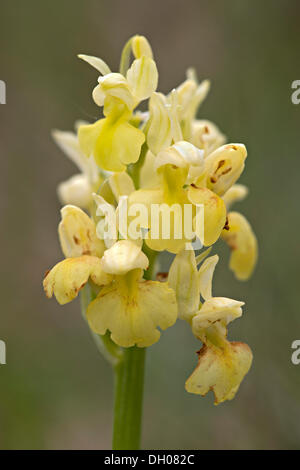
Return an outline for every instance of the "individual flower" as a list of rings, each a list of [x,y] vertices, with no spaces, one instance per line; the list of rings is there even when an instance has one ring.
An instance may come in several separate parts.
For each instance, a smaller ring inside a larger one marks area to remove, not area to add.
[[[205,79],[199,86],[195,75],[188,70],[188,79],[175,89],[174,89],[166,96],[161,93],[152,93],[149,103],[149,118],[145,126],[145,132],[147,136],[147,145],[150,151],[151,156],[154,156],[174,143],[184,140],[193,144],[204,152],[206,156],[207,145],[205,146],[199,138],[193,140],[193,134],[192,129],[196,120],[194,119],[198,108],[206,96],[209,90],[209,82]],[[149,178],[150,171],[149,158],[146,164],[148,170],[147,174]],[[224,143],[220,139],[215,138],[214,142]],[[211,123],[211,128],[218,129]]]
[[[75,298],[90,278],[96,285],[100,286],[104,285],[110,281],[110,276],[105,273],[101,267],[100,258],[103,254],[105,247],[103,241],[98,239],[96,235],[96,228],[92,219],[79,208],[69,205],[62,208],[61,212],[62,218],[58,229],[61,247],[66,259],[55,265],[47,274],[43,282],[43,284],[47,297],[51,298],[53,293],[60,304],[64,304],[69,302]]]
[[[92,201],[91,193],[101,184],[102,178],[93,157],[87,158],[81,151],[76,133],[57,130],[52,131],[52,138],[61,149],[78,168],[81,172],[73,176],[66,181],[59,184],[57,190],[60,201],[63,205],[70,204],[86,209],[90,209]],[[81,122],[77,122],[75,127],[77,128]]]
[[[131,40],[131,48],[135,58],[131,66],[127,71],[125,76],[120,73],[112,73],[107,65],[101,59],[83,55],[78,56],[88,62],[101,73],[96,87],[93,92],[93,98],[97,105],[103,107],[104,118],[97,121],[93,124],[81,126],[78,134],[81,150],[88,158],[93,154],[97,163],[103,170],[118,171],[126,170],[126,165],[134,163],[139,159],[141,147],[145,140],[145,134],[129,122],[133,117],[133,111],[140,102],[150,97],[157,87],[158,77],[157,69],[153,59],[150,45],[144,37],[136,36]]]
[[[160,334],[159,328],[164,330],[175,323],[177,316],[177,305],[174,291],[165,283],[154,281],[147,281],[142,278],[143,272],[148,266],[148,259],[139,246],[128,240],[123,240],[115,243],[112,247],[105,251],[101,264],[102,270],[112,276],[112,281],[101,289],[96,299],[92,301],[87,310],[87,318],[92,331],[103,336],[107,330],[111,332],[111,339],[117,344],[124,347],[130,347],[136,345],[140,347],[147,347],[158,341]]]
[[[142,203],[148,207],[149,215],[154,205],[158,205],[160,209],[160,218],[154,222],[153,218],[145,228],[150,228],[146,242],[150,248],[158,251],[167,250],[174,253],[181,251],[186,243],[190,241],[197,235],[206,247],[211,245],[219,238],[226,221],[226,208],[224,202],[219,196],[209,189],[204,187],[198,188],[191,181],[203,173],[205,166],[202,151],[186,141],[180,141],[161,151],[155,158],[154,164],[160,183],[157,187],[138,190],[130,195],[128,204]],[[203,207],[204,225],[197,222],[197,207]],[[168,235],[164,235],[164,224],[170,222]]]
[[[196,258],[193,250],[187,250],[178,254],[172,264],[169,275],[169,284],[175,290],[178,303],[179,317],[188,321],[192,328],[193,334],[204,343],[198,354],[198,365],[186,382],[186,390],[191,393],[205,395],[208,391],[213,390],[216,404],[232,399],[236,393],[241,382],[251,366],[252,358],[252,352],[246,344],[238,342],[231,342],[227,340],[227,325],[232,321],[241,316],[243,303],[232,299],[221,297],[212,297],[212,279],[214,270],[218,260],[218,255],[207,258],[203,263],[198,272]],[[204,302],[200,303],[200,294]]]

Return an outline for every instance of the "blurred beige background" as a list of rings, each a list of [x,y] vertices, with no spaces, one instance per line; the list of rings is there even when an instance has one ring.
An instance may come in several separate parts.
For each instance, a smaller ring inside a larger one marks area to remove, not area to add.
[[[291,342],[300,338],[299,305],[299,237],[300,107],[291,103],[291,82],[300,78],[299,55],[299,23],[300,5],[298,1],[195,0],[177,1],[65,0],[46,2],[16,0],[1,3],[0,34],[0,78],[7,83],[7,104],[0,106],[0,131],[1,177],[0,192],[1,229],[1,293],[0,338],[7,343],[7,364],[0,367],[0,448],[5,449],[74,449],[109,448],[112,423],[112,372],[97,352],[81,317],[78,302],[60,308],[55,301],[46,300],[41,287],[41,279],[45,270],[61,259],[56,230],[59,219],[59,206],[55,191],[56,185],[77,171],[55,146],[50,137],[51,128],[71,129],[76,119],[95,120],[98,112],[90,97],[98,74],[76,58],[77,53],[95,54],[103,58],[116,71],[122,46],[132,34],[145,34],[151,42],[160,73],[159,89],[165,92],[183,81],[186,68],[194,64],[200,77],[212,79],[212,89],[198,116],[215,121],[232,142],[245,142],[249,155],[241,181],[251,187],[248,199],[235,207],[247,215],[259,237],[260,261],[254,276],[248,283],[238,283],[227,269],[228,253],[222,246],[214,250],[224,255],[217,269],[214,293],[247,301],[244,317],[230,328],[230,338],[248,342],[254,351],[254,364],[234,401],[214,407],[212,395],[203,398],[186,394],[183,383],[196,365],[195,352],[199,346],[183,321],[170,330],[148,351],[144,409],[143,446],[150,449],[299,449],[300,431],[300,367],[291,363]]]

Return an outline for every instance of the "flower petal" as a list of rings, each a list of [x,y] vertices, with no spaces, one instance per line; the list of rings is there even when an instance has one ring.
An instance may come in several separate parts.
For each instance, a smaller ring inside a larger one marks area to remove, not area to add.
[[[188,197],[191,202],[196,205],[200,205],[203,204],[204,208],[204,240],[202,240],[205,246],[209,246],[216,242],[220,236],[223,228],[224,228],[226,220],[226,209],[224,201],[217,195],[208,189],[206,188],[199,188],[193,185],[191,185],[188,190]],[[201,234],[197,234],[201,240]]]
[[[195,92],[189,102],[185,112],[185,120],[191,125],[197,113],[197,110],[202,103],[205,99],[210,89],[210,81],[208,80],[203,80],[197,87]],[[189,80],[192,79],[197,83],[194,76],[194,78],[193,79],[191,75],[187,77]],[[191,132],[188,128],[187,130],[187,134],[190,139],[190,134]]]
[[[257,261],[258,253],[257,239],[247,219],[241,214],[237,212],[228,212],[228,230],[223,230],[222,237],[231,249],[231,253],[229,267],[234,273],[237,279],[242,280],[247,280],[251,275],[255,267]]]
[[[169,105],[168,110],[171,123],[172,137],[174,141],[175,142],[182,141],[183,139],[183,135],[180,123],[179,118],[180,107],[178,103],[178,94],[176,89],[173,89],[170,94],[169,97]]]
[[[153,58],[153,55],[151,47],[148,41],[145,37],[140,35],[137,35],[132,38],[132,51],[136,59],[138,59],[144,56],[151,58]]]
[[[100,168],[110,171],[123,171],[126,169],[125,165],[136,162],[140,155],[141,147],[145,140],[145,136],[143,132],[131,125],[122,117],[116,120],[108,118],[104,118],[89,126],[81,126],[79,129],[79,140],[82,151],[88,156],[94,154],[95,159]]]
[[[246,197],[248,193],[248,189],[245,185],[239,184],[235,184],[227,191],[226,192],[222,198],[226,204],[227,210],[231,207],[231,205],[238,201],[242,200]]]
[[[96,143],[95,152],[95,158],[98,163],[103,169],[113,171],[121,171],[125,169],[125,165],[136,162],[139,158],[142,144],[144,143],[145,137],[144,133],[127,122],[123,122],[119,119],[116,123],[111,123],[108,121],[104,123]]]
[[[93,193],[93,198],[96,205],[96,211],[95,215],[97,219],[96,228],[96,233],[98,238],[104,241],[106,247],[109,248],[117,241],[118,235],[118,230],[117,221],[116,210],[113,204],[108,203],[103,197],[98,194]]]
[[[167,110],[167,104],[166,99],[164,95],[160,93],[153,93],[149,101],[150,116],[149,121],[147,136],[147,143],[149,148],[151,152],[155,155],[160,151],[167,147],[171,144],[172,137],[171,130],[171,124],[168,111]]]
[[[184,249],[186,243],[190,242],[194,238],[193,225],[193,217],[192,206],[190,212],[184,203],[189,201],[187,200],[178,198],[178,202],[168,204],[163,202],[156,207],[152,204],[151,209],[150,230],[146,235],[146,243],[150,249],[157,251],[167,250],[173,253],[178,253]],[[186,193],[182,189],[182,198],[186,197]]]
[[[198,274],[194,250],[190,247],[191,249],[185,249],[176,255],[170,268],[168,279],[170,287],[175,291],[178,305],[178,314],[180,318],[190,322],[192,317],[199,308],[200,294],[198,278]]]
[[[55,265],[46,276],[43,282],[43,284],[47,297],[50,298],[54,294],[58,302],[62,305],[71,301],[77,296],[79,291],[87,282],[90,276],[94,283],[100,286],[111,282],[111,276],[110,276],[102,270],[99,258],[94,256],[83,256],[75,258],[68,258]]]
[[[86,175],[81,173],[73,176],[67,180],[60,183],[57,188],[57,191],[60,202],[64,205],[70,204],[71,205],[77,206],[83,209],[89,209],[90,205],[92,201],[91,197],[92,189],[90,182]]]
[[[86,156],[82,154],[79,145],[78,139],[76,134],[72,132],[63,131],[57,130],[53,130],[51,134],[55,142],[60,148],[70,159],[77,167],[81,172],[87,174],[88,161]]]
[[[206,300],[212,297],[212,280],[215,268],[217,263],[218,263],[219,259],[218,255],[214,255],[206,259],[201,266],[199,270],[198,276],[201,296]]]
[[[115,198],[117,202],[121,196],[129,196],[133,191],[134,193],[135,189],[133,181],[129,175],[125,172],[121,172],[119,173],[115,173],[109,177],[109,183]]]
[[[180,113],[180,118],[181,120],[185,118],[190,106],[191,102],[192,102],[196,92],[197,88],[197,83],[194,81],[196,80],[188,79],[181,84],[176,88],[178,98],[178,102]]]
[[[105,75],[111,73],[111,71],[107,64],[101,59],[97,57],[93,56],[86,55],[82,54],[79,54],[78,57],[88,63],[97,70],[103,75]]]
[[[184,141],[179,141],[162,151],[157,155],[155,163],[155,167],[158,169],[162,166],[169,164],[177,166],[178,168],[193,167],[197,167],[201,173],[204,168],[204,164],[203,151],[197,148],[192,144],[188,142]]]
[[[105,103],[105,99],[109,100],[110,97],[116,98],[120,102],[127,106],[128,110],[132,110],[134,106],[134,98],[131,91],[127,80],[122,74],[118,73],[111,73],[98,79],[99,85],[96,86],[93,91],[93,98],[95,102],[98,106],[103,106]]]
[[[97,333],[102,335],[108,330],[110,331],[112,340],[117,344],[123,347],[130,347],[136,344],[138,347],[147,347],[158,341],[160,334],[158,327],[164,330],[175,323],[177,316],[177,305],[174,291],[168,287],[166,283],[150,281],[146,281],[138,283],[136,296],[132,297],[124,297],[124,293],[119,291],[117,283],[103,288],[95,300],[89,306],[87,312],[88,321],[92,330]]]
[[[252,361],[252,354],[251,350],[247,344],[238,342],[230,342],[224,350],[216,348],[208,348],[205,344],[198,353],[199,359],[198,365],[186,382],[185,387],[188,392],[204,396],[211,390],[214,392],[216,405],[226,400],[231,400],[236,393],[244,377],[250,369]]]
[[[138,102],[146,99],[150,97],[152,93],[156,90],[158,82],[158,73],[156,65],[153,59],[149,57],[143,56],[138,59],[134,60],[130,68],[127,72],[127,81],[132,93],[135,97]]]
[[[193,120],[192,125],[192,133],[191,142],[197,147],[204,150],[206,157],[216,149],[224,144],[227,138],[221,132],[215,124],[210,121],[206,120]]]
[[[193,334],[198,337],[202,336],[202,330],[210,327],[217,322],[222,322],[223,325],[227,326],[231,322],[242,315],[242,307],[245,303],[236,300],[222,297],[212,297],[205,301],[198,313],[193,317],[192,326]]]
[[[154,167],[156,157],[149,150],[146,154],[144,162],[142,167],[140,171],[140,186],[142,189],[153,188],[158,187],[160,182],[159,177]]]
[[[131,207],[135,205],[141,205],[145,207],[145,211],[148,216],[143,218],[142,225],[143,228],[149,228],[150,226],[151,208],[154,204],[159,205],[163,203],[164,199],[163,190],[158,187],[153,189],[140,189],[131,193],[128,199],[128,212],[131,213]]]
[[[242,144],[228,144],[218,148],[205,159],[205,163],[207,178],[207,186],[216,193],[221,196],[235,183],[241,174],[244,168],[247,155],[246,147]]]
[[[63,253],[67,257],[78,257],[84,255],[95,255],[101,257],[104,251],[104,245],[103,241],[98,239],[96,235],[96,229],[95,224],[89,216],[79,208],[68,204],[61,209],[61,213],[62,219],[59,225],[58,229],[60,241]]]
[[[99,135],[101,129],[103,125],[103,119],[101,119],[92,124],[87,124],[79,126],[78,131],[78,135],[79,145],[82,153],[88,157],[90,157],[93,153],[96,141]]]

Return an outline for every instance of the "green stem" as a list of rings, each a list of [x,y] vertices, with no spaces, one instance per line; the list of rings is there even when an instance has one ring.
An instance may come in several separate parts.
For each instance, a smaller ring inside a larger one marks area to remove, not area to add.
[[[138,450],[140,446],[141,426],[144,378],[144,369],[146,350],[145,348],[132,347],[124,349],[124,355],[121,361],[115,367],[115,396],[114,417],[113,450]]]

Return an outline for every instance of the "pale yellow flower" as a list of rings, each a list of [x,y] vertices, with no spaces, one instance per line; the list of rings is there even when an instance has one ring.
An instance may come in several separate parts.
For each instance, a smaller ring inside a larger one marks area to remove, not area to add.
[[[97,63],[97,59],[82,55],[79,57],[96,67],[103,75],[98,78],[98,84],[93,92],[94,101],[100,106],[104,106],[103,110],[105,117],[91,125],[80,127],[78,136],[82,152],[89,158],[93,154],[98,165],[105,170],[116,171],[123,171],[128,164],[136,162],[140,155],[141,147],[145,140],[145,134],[129,122],[132,117],[134,108],[143,100],[148,99],[157,87],[158,75],[156,66],[152,56],[151,49],[145,38],[135,37],[132,42],[132,50],[136,58],[127,72],[126,77],[119,73],[108,72],[109,68],[103,68],[103,61]]]
[[[50,297],[54,294],[57,300],[61,305],[71,301],[77,296],[79,291],[87,282],[89,278],[98,286],[106,284],[110,281],[110,276],[103,271],[100,264],[100,257],[103,255],[105,247],[103,241],[98,239],[96,235],[96,228],[94,222],[79,208],[69,205],[61,209],[62,220],[59,225],[59,236],[62,249],[66,259],[54,266],[46,276],[43,282],[44,288],[47,296]]]
[[[95,332],[102,335],[108,330],[111,334],[112,340],[117,344],[124,347],[130,347],[134,345],[141,347],[148,347],[159,340],[160,332],[157,327],[163,330],[173,325],[177,317],[177,305],[174,291],[165,283],[142,280],[143,271],[148,265],[148,259],[137,245],[127,240],[123,240],[116,243],[104,253],[101,264],[103,270],[113,276],[112,282],[102,289],[95,300],[88,306],[87,316],[90,327]]]
[[[129,196],[129,204],[142,203],[148,208],[148,214],[155,203],[160,206],[160,217],[155,224],[149,221],[145,228],[150,228],[146,243],[150,248],[158,251],[167,250],[174,253],[181,251],[186,243],[190,241],[197,235],[206,246],[214,243],[219,237],[226,221],[226,208],[223,200],[209,189],[187,184],[192,173],[196,178],[204,169],[203,152],[188,142],[180,141],[162,151],[155,157],[154,166],[160,179],[159,187],[137,190]],[[198,205],[203,205],[204,215],[204,238],[198,230],[203,229],[196,224],[196,209]],[[164,223],[170,220],[170,231],[168,237],[164,237]],[[194,229],[194,235],[186,234],[187,225]],[[186,210],[189,205],[192,210],[187,215]],[[185,212],[186,218],[182,216]]]
[[[252,359],[252,354],[251,350],[247,344],[238,342],[227,342],[223,348],[208,347],[205,344],[198,353],[198,365],[186,382],[185,387],[189,393],[198,394],[203,396],[212,390],[215,396],[215,405],[224,401],[233,399],[237,392],[241,382],[251,367]]]
[[[216,404],[233,398],[238,389],[241,382],[251,366],[252,358],[251,350],[246,344],[227,341],[227,325],[242,315],[242,307],[244,303],[224,297],[212,297],[212,279],[215,267],[218,261],[218,255],[207,258],[197,271],[197,260],[203,261],[203,256],[196,258],[193,250],[186,250],[176,255],[171,267],[169,277],[169,283],[176,293],[180,318],[184,319],[191,324],[193,334],[203,342],[203,348],[198,352],[199,359],[198,366],[186,382],[186,390],[191,393],[205,395],[210,389],[214,391]],[[200,295],[204,299],[204,303],[200,304]]]

